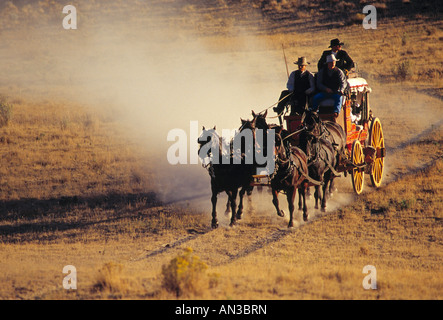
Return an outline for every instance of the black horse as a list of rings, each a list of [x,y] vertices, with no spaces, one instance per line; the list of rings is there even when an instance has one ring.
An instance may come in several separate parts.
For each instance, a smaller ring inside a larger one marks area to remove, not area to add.
[[[252,176],[255,172],[255,168],[254,164],[248,164],[243,158],[243,154],[238,155],[230,149],[227,154],[223,154],[222,141],[216,132],[215,128],[207,130],[203,127],[202,135],[198,138],[199,148],[199,156],[204,163],[204,158],[208,157],[211,160],[206,165],[211,178],[211,187],[212,195],[211,199],[212,205],[212,228],[218,228],[218,223],[216,210],[217,200],[217,195],[221,192],[225,192],[228,196],[228,202],[231,207],[231,226],[235,225],[237,219],[241,217],[242,207],[243,209],[242,200],[244,194],[251,189]],[[239,188],[240,190],[240,202],[239,211],[235,212],[237,208],[236,201]],[[204,146],[208,148],[207,152],[203,155],[201,151]],[[235,158],[240,156],[240,160]]]
[[[336,176],[336,172],[335,170],[339,162],[338,152],[334,147],[333,143],[326,137],[324,128],[321,121],[315,112],[306,111],[303,116],[302,120],[305,130],[302,131],[299,136],[299,147],[306,153],[308,160],[309,176],[316,181],[321,181],[323,185],[321,194],[320,190],[320,186],[316,184],[314,193],[315,201],[315,208],[318,209],[318,201],[321,200],[321,207],[322,211],[326,211],[326,192],[328,187]]]
[[[331,143],[335,151],[336,157],[336,167],[333,169],[337,169],[337,166],[348,158],[346,146],[346,135],[342,127],[337,123],[330,121],[321,121],[318,117],[318,115],[312,114],[311,116],[315,118],[317,122],[320,127],[320,135]],[[329,195],[331,198],[336,189],[334,183],[336,175],[334,174],[330,183],[329,188]]]
[[[314,112],[307,111],[303,114],[302,121],[305,127],[309,131],[316,132],[315,134],[320,137],[329,141],[332,145],[335,151],[336,157],[336,167],[333,169],[337,169],[337,166],[345,161],[349,158],[346,147],[346,135],[342,127],[337,123],[330,121],[322,121],[318,115],[318,114]],[[331,180],[329,186],[329,196],[332,197],[333,193],[336,189],[334,183],[336,175],[334,175]]]

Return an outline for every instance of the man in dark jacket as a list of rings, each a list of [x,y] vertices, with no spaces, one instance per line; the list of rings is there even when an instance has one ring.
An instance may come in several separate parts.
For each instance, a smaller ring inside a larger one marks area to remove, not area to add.
[[[280,114],[283,110],[286,105],[289,104],[291,105],[291,110],[290,115],[294,115],[297,113],[301,114],[305,109],[307,101],[309,97],[315,90],[315,83],[313,75],[306,68],[309,63],[305,57],[300,57],[297,62],[293,63],[298,65],[298,70],[293,71],[290,75],[287,84],[287,90],[283,91],[280,97],[280,102],[277,107],[274,108],[274,111]],[[282,98],[287,97],[286,100]],[[292,93],[292,95],[287,96]]]
[[[318,71],[320,71],[323,67],[326,62],[326,56],[333,54],[337,60],[336,66],[342,70],[347,75],[350,69],[354,67],[354,63],[352,59],[346,51],[341,48],[344,43],[340,42],[339,39],[332,39],[330,42],[330,46],[331,50],[327,50],[323,52],[321,57],[318,63]]]
[[[315,95],[312,101],[312,105],[310,110],[314,111],[318,111],[320,102],[326,99],[334,99],[334,112],[336,117],[340,112],[343,101],[343,97],[345,90],[347,86],[347,82],[346,77],[342,70],[335,66],[337,61],[334,55],[330,55],[326,57],[326,63],[322,69],[318,72],[317,77],[317,89],[321,92]]]

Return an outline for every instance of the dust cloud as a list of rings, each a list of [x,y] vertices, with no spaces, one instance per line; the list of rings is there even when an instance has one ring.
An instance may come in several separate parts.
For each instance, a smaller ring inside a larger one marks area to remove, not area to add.
[[[155,12],[148,6],[148,2],[137,1],[130,4],[115,0],[101,3],[77,1],[78,30],[65,30],[62,26],[64,4],[58,1],[24,2],[16,2],[4,10],[12,10],[18,17],[14,26],[3,24],[1,32],[2,44],[0,67],[4,71],[0,77],[0,85],[24,96],[49,100],[67,101],[77,103],[94,112],[105,114],[126,127],[128,136],[142,148],[149,151],[151,166],[155,172],[157,190],[165,201],[189,198],[209,192],[209,176],[200,164],[169,165],[166,156],[167,150],[174,143],[166,140],[168,131],[178,128],[187,132],[187,151],[192,150],[190,138],[199,135],[202,126],[211,127],[216,126],[219,133],[224,129],[237,129],[240,125],[240,118],[251,118],[251,110],[258,112],[275,102],[286,81],[284,70],[274,70],[266,66],[282,57],[268,50],[264,44],[250,38],[240,41],[238,51],[222,50],[222,45],[208,45],[203,37],[199,37],[173,24],[181,15],[177,8],[162,8],[157,4]],[[190,121],[198,121],[199,132],[190,132]],[[231,32],[241,39],[241,29]],[[42,7],[42,3],[48,3],[48,7]]]

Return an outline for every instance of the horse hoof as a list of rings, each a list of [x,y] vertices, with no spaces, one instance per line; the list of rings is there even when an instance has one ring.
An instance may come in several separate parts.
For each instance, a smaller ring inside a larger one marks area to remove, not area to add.
[[[230,226],[230,227],[234,227],[236,225],[236,221],[231,221]]]
[[[326,207],[322,207],[321,210],[321,212],[326,212]]]
[[[277,212],[278,216],[283,217],[285,216],[285,214],[283,210],[279,210],[281,211],[278,213]]]
[[[242,218],[242,213],[237,213],[236,218],[237,220],[241,220]]]
[[[218,221],[212,221],[212,225],[211,223],[212,229],[214,229],[218,228],[219,224],[218,226]]]
[[[290,221],[288,225],[288,228],[293,228],[293,221]]]
[[[306,223],[308,220],[308,216],[305,212],[303,215],[303,219]]]

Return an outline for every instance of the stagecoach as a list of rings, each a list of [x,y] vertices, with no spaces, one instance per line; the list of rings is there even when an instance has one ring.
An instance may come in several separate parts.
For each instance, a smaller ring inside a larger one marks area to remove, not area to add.
[[[360,77],[348,78],[349,90],[344,100],[340,114],[336,118],[333,112],[333,100],[325,100],[320,104],[319,113],[320,119],[336,122],[342,127],[346,135],[346,157],[341,161],[336,169],[337,172],[343,172],[345,176],[349,173],[352,178],[352,183],[355,193],[359,194],[363,192],[365,174],[369,174],[371,182],[374,187],[380,187],[383,176],[384,164],[384,159],[386,152],[382,127],[380,120],[373,115],[369,103],[369,96],[371,89],[366,80]],[[298,146],[298,137],[297,133],[302,125],[302,115],[296,115],[294,116],[284,116],[286,128],[289,132],[294,134],[291,137],[293,145]],[[269,177],[265,175],[255,175],[253,185],[258,186],[269,185]]]
[[[237,219],[241,219],[243,207],[243,194],[252,191],[251,186],[267,186],[272,188],[273,203],[279,216],[285,215],[279,206],[278,193],[283,191],[286,195],[290,217],[288,227],[293,227],[294,199],[298,189],[299,201],[299,210],[303,210],[303,220],[308,222],[308,210],[305,196],[310,186],[315,186],[315,208],[318,209],[318,200],[321,200],[321,210],[326,211],[326,191],[329,184],[329,192],[336,176],[351,174],[353,190],[358,194],[363,192],[365,174],[369,174],[373,187],[379,187],[382,181],[386,151],[381,121],[373,115],[369,102],[370,87],[365,79],[355,76],[348,78],[348,89],[339,114],[334,113],[333,101],[324,100],[320,105],[318,113],[306,111],[302,115],[284,116],[286,128],[266,123],[267,110],[258,114],[252,113],[254,120],[242,120],[241,130],[262,130],[275,129],[274,142],[274,171],[270,172],[256,163],[247,164],[246,159],[247,152],[230,152],[230,162],[225,164],[221,161],[222,155],[221,140],[214,129],[204,130],[198,141],[200,145],[199,154],[201,158],[214,156],[211,150],[218,150],[218,162],[205,165],[211,177],[212,227],[216,228],[218,224],[216,209],[218,192],[226,192],[228,196],[227,208],[232,208],[231,225],[235,224]],[[240,154],[240,161],[237,165],[232,161],[235,154]],[[206,155],[200,153],[204,145],[205,149],[209,143]],[[236,198],[238,193],[240,200],[237,211]],[[262,168],[264,172],[255,175]],[[263,150],[268,150],[263,144]],[[256,146],[257,140],[252,145]]]

